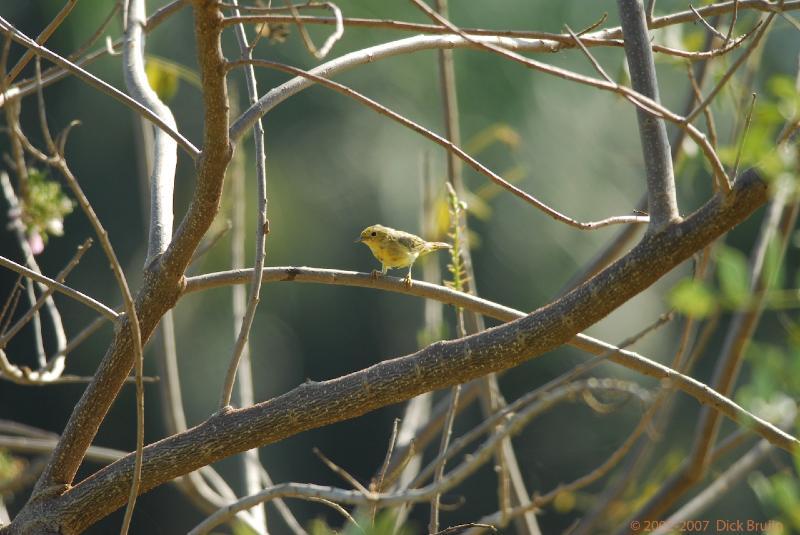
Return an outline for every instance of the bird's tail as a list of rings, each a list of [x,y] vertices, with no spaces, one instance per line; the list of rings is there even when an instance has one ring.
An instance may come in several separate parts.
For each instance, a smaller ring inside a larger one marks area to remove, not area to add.
[[[448,243],[442,242],[427,242],[425,247],[428,252],[444,249],[451,249],[452,245]]]

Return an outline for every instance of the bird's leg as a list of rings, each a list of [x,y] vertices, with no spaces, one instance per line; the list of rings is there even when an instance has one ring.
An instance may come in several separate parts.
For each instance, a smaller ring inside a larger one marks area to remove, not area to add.
[[[371,276],[372,278],[377,280],[378,276],[381,275],[381,276],[386,275],[388,268],[385,264],[382,264],[382,268],[381,271],[376,270],[372,269]]]
[[[413,262],[409,267],[408,273],[407,274],[405,278],[403,279],[405,284],[410,289],[412,285],[411,272],[413,266]]]

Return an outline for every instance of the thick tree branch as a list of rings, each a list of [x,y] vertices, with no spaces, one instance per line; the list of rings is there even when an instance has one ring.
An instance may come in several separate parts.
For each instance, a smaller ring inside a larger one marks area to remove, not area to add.
[[[221,16],[218,3],[212,0],[195,0],[194,7],[198,60],[203,78],[205,122],[203,152],[198,161],[197,186],[188,211],[167,251],[144,272],[144,284],[135,301],[143,342],[147,340],[163,314],[175,305],[181,291],[183,274],[198,244],[218,211],[225,171],[232,155],[228,133],[228,106],[224,62],[221,50]],[[134,364],[134,353],[130,322],[126,316],[119,324],[114,338],[96,373],[95,378],[76,405],[59,442],[34,492],[34,496],[20,512],[11,525],[0,531],[15,533],[70,531],[70,524],[52,513],[51,500],[69,487],[100,425]]]
[[[234,453],[275,442],[306,430],[362,415],[374,409],[404,400],[424,392],[465,382],[488,373],[509,368],[561,345],[580,331],[598,321],[706,245],[747,217],[766,200],[766,185],[752,170],[734,184],[731,194],[716,196],[683,222],[668,226],[664,231],[647,236],[629,253],[592,279],[558,300],[520,319],[462,339],[436,343],[411,355],[381,362],[367,369],[325,382],[308,382],[285,394],[248,408],[222,411],[199,426],[146,447],[142,486],[144,491]],[[84,529],[124,503],[132,469],[132,455],[96,473],[49,503],[49,513],[62,519],[65,533]],[[790,449],[798,445],[798,441],[789,435],[777,433],[773,438],[779,447]]]

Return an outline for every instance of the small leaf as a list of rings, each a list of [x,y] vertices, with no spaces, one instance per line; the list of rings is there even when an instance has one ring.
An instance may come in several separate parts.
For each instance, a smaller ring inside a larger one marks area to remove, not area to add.
[[[574,509],[577,501],[574,492],[562,491],[557,494],[554,500],[553,505],[555,509],[558,513],[564,514],[568,513]]]
[[[170,100],[174,97],[178,90],[179,78],[177,74],[174,70],[165,67],[162,63],[154,61],[148,61],[145,68],[149,84],[161,100],[166,102]]]
[[[767,289],[772,290],[784,288],[786,276],[785,271],[785,264],[781,262],[782,256],[782,250],[781,243],[782,237],[775,235],[774,234],[767,247],[762,274],[762,279]]]
[[[723,246],[718,249],[717,254],[717,274],[720,288],[725,299],[730,302],[732,306],[736,307],[743,306],[749,295],[749,279],[746,259],[743,253],[730,247]]]
[[[689,317],[701,319],[710,315],[717,309],[717,300],[712,290],[705,284],[701,281],[690,278],[685,278],[673,287],[669,294],[668,300],[671,306],[681,313]]]

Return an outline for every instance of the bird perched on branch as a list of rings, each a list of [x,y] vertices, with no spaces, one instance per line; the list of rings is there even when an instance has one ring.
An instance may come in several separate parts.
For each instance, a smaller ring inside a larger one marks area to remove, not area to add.
[[[449,244],[442,242],[429,242],[413,234],[380,225],[372,225],[363,230],[356,242],[361,242],[368,246],[375,257],[382,265],[381,271],[373,270],[372,276],[376,278],[378,274],[385,275],[389,268],[398,268],[409,267],[408,272],[404,280],[407,286],[411,288],[411,268],[418,257],[440,249],[449,249],[453,247]]]

